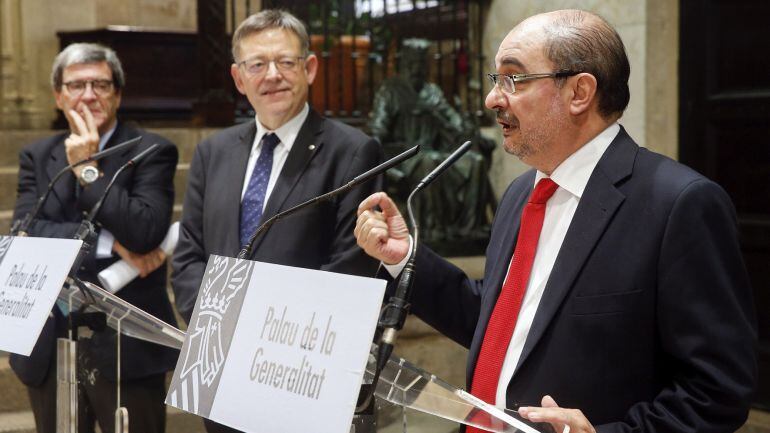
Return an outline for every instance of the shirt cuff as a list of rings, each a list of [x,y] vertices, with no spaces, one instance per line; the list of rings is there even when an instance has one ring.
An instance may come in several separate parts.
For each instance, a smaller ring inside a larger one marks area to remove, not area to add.
[[[390,265],[383,263],[380,264],[387,270],[391,277],[396,278],[401,273],[407,262],[410,258],[413,245],[413,239],[411,235],[409,235],[409,250],[408,248],[409,253],[398,263]]]
[[[114,242],[114,237],[111,232],[103,228],[100,231],[97,242],[97,246],[95,255],[97,259],[104,259],[113,257],[112,250]]]

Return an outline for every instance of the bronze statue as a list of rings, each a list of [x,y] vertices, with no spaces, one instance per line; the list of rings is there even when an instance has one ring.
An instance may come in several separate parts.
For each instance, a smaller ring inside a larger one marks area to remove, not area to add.
[[[471,115],[461,115],[446,99],[440,86],[426,81],[428,40],[409,39],[404,42],[401,54],[399,75],[385,80],[375,96],[369,125],[371,134],[383,144],[387,156],[392,156],[416,144],[421,146],[420,154],[399,166],[399,170],[390,170],[388,175],[389,193],[397,200],[403,202],[417,182],[430,172],[464,141],[473,140],[476,151],[471,150],[415,199],[415,211],[419,220],[423,240],[432,244],[487,238],[491,221],[489,216],[496,206],[487,175],[494,143],[480,136],[478,128]]]

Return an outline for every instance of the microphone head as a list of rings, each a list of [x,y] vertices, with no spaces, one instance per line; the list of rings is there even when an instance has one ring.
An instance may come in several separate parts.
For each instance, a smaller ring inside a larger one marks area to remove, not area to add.
[[[96,161],[134,146],[138,144],[142,140],[143,136],[139,136],[103,150],[92,155],[87,159],[82,161],[83,163],[87,162]]]
[[[158,143],[154,143],[149,147],[132,158],[129,162],[129,164],[135,164],[157,150],[160,146]]]

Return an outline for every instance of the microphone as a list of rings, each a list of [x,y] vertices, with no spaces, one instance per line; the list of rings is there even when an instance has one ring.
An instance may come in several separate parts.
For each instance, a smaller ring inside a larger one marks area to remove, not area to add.
[[[384,328],[381,337],[378,352],[376,369],[373,383],[375,388],[379,374],[384,367],[392,352],[395,342],[397,332],[403,328],[410,307],[409,300],[415,276],[415,264],[419,234],[419,225],[412,208],[412,201],[415,195],[427,186],[468,151],[472,145],[471,141],[466,141],[438,166],[422,179],[410,194],[407,200],[407,209],[412,227],[412,236],[413,240],[410,253],[410,257],[401,273],[395,292],[383,310],[379,325]]]
[[[96,153],[86,158],[69,165],[65,167],[57,173],[49,183],[45,193],[39,197],[33,209],[25,215],[23,219],[16,222],[11,230],[11,235],[27,236],[29,227],[39,212],[42,206],[47,199],[51,192],[55,183],[66,173],[72,169],[83,164],[100,160],[106,157],[124,150],[137,144],[142,140],[142,135]]]
[[[81,222],[75,234],[74,239],[83,241],[70,271],[69,278],[84,294],[85,299],[92,298],[87,288],[76,276],[82,262],[89,253],[97,237],[93,222],[101,207],[105,198],[119,175],[127,168],[135,164],[159,148],[159,144],[155,143],[129,160],[118,169],[113,176],[98,200],[86,217]]]
[[[251,236],[246,244],[242,246],[237,258],[242,259],[248,258],[252,251],[253,245],[258,236],[268,228],[275,222],[281,219],[297,212],[302,209],[330,199],[347,191],[358,185],[367,181],[407,159],[412,157],[419,152],[419,144],[413,147],[367,171],[355,177],[347,183],[331,191],[308,200],[284,211],[276,214],[261,224]]]
[[[134,165],[158,149],[161,145],[155,143],[129,160],[118,169],[115,173],[97,202],[92,208],[85,220],[89,222],[93,221],[100,210],[103,203],[103,201],[109,192],[117,178],[124,170],[130,166]]]

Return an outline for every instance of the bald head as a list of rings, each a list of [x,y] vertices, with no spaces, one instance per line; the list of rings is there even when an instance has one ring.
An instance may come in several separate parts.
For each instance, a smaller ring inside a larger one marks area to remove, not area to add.
[[[598,15],[578,10],[562,10],[532,16],[523,21],[510,32],[506,39],[513,38],[528,40],[541,45],[544,55],[554,64],[554,70],[569,70],[589,73],[595,77],[597,82],[598,111],[606,119],[615,119],[621,116],[628,104],[630,97],[628,83],[630,67],[622,40],[613,27]]]

